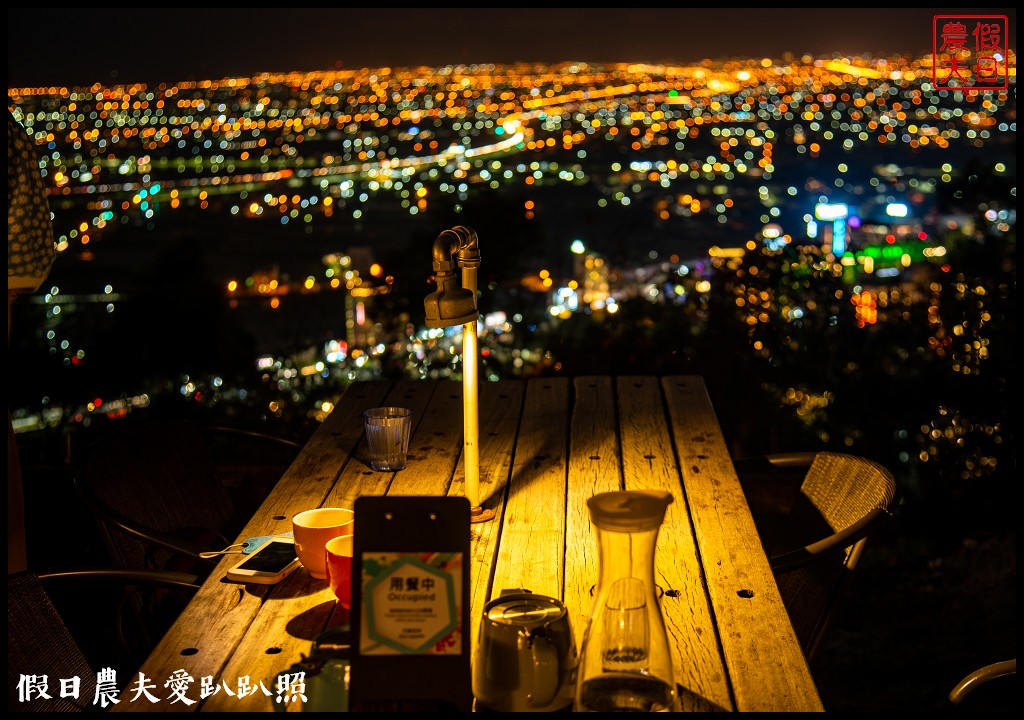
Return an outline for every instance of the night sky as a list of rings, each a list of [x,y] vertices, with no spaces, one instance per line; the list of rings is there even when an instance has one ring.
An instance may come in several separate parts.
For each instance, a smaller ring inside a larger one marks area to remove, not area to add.
[[[937,14],[969,15],[998,14],[1009,16],[1010,48],[1016,49],[1015,12],[1012,8],[824,8],[820,9],[676,8],[494,8],[490,9],[462,8],[268,8],[142,8],[13,8],[8,10],[8,87],[129,82],[159,83],[253,75],[259,73],[369,67],[534,62],[688,62],[734,56],[781,58],[786,51],[797,55],[931,53],[933,16]]]

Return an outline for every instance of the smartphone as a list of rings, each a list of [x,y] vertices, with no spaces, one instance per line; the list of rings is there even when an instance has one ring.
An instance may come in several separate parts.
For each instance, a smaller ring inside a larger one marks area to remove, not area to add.
[[[262,584],[274,584],[281,581],[299,566],[300,562],[296,554],[293,538],[278,537],[270,539],[229,570],[227,574],[227,579],[239,582]]]

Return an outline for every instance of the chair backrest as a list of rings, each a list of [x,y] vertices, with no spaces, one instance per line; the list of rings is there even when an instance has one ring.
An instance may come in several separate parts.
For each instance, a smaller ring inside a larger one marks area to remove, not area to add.
[[[895,497],[896,487],[892,474],[882,465],[862,457],[831,452],[817,452],[801,486],[801,491],[810,501],[833,530],[837,533],[855,527],[876,510],[888,512]]]
[[[795,630],[808,659],[814,656],[836,609],[846,590],[869,537],[891,513],[896,493],[895,481],[891,473],[878,463],[858,456],[820,451],[815,456],[800,487],[801,494],[831,532],[813,542],[770,559],[778,585]]]
[[[125,568],[165,568],[172,555],[151,542],[153,533],[141,534],[128,529],[142,527],[202,550],[221,549],[229,542],[222,532],[235,517],[235,509],[229,494],[216,474],[214,460],[207,451],[199,429],[183,423],[159,423],[140,425],[119,430],[96,442],[86,450],[84,461],[76,477],[76,485],[96,514],[101,535],[114,562]],[[181,566],[173,569],[195,572],[195,568]]]
[[[64,712],[86,710],[91,704],[95,695],[96,675],[37,576],[25,571],[8,575],[8,712]],[[61,679],[80,678],[79,698],[61,697]],[[41,694],[42,689],[49,698]]]
[[[174,572],[89,567],[37,572],[24,571],[8,575],[8,710],[18,712],[65,712],[109,709],[110,700],[96,694],[100,671],[122,691],[128,672],[133,674],[169,625],[170,617],[155,618],[159,623],[139,625],[122,614],[120,604],[130,593],[163,593],[165,599],[177,601],[192,596],[199,587],[198,576]],[[65,693],[62,682],[77,679],[79,683],[76,697]]]

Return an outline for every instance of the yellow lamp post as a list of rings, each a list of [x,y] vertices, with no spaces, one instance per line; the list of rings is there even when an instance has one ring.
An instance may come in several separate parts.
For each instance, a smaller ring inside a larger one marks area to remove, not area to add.
[[[440,233],[433,246],[433,268],[438,289],[424,300],[426,326],[435,328],[463,325],[463,358],[464,450],[466,496],[471,506],[471,522],[480,522],[494,519],[494,510],[482,509],[479,486],[479,404],[478,346],[477,269],[481,263],[477,235],[470,227],[458,226]],[[456,264],[462,271],[461,287],[457,285]]]

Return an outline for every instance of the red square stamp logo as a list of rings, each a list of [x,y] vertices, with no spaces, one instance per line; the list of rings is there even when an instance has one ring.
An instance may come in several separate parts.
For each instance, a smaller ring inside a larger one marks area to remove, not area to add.
[[[933,86],[939,90],[1002,90],[1008,88],[1008,21],[1006,15],[935,15],[933,19]]]

